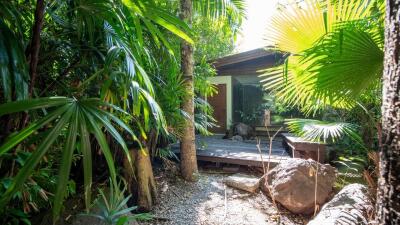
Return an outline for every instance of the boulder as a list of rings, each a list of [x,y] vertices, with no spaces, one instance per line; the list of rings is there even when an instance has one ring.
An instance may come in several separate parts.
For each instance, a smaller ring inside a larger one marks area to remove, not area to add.
[[[253,193],[259,188],[259,183],[260,179],[257,177],[252,176],[244,174],[237,173],[237,174],[232,175],[224,179],[224,183],[228,186],[242,190]]]
[[[369,218],[372,214],[374,207],[373,203],[368,195],[368,189],[365,185],[359,184],[351,184],[344,187],[339,193],[335,195],[333,199],[324,205],[318,215],[307,224],[310,225],[322,225],[320,224],[329,225],[343,224],[352,225],[367,225]]]
[[[234,134],[243,137],[244,139],[248,139],[253,136],[253,128],[250,126],[246,124],[242,123],[237,123],[234,127]]]
[[[335,168],[327,164],[322,164],[310,159],[306,160],[297,158],[293,158],[281,162],[269,172],[267,174],[261,183],[261,188],[277,202],[278,202],[290,211],[294,213],[306,214],[310,214],[314,211],[316,172],[317,164],[318,166],[317,193],[316,198],[317,205],[322,206],[330,197],[333,191],[333,186],[336,178],[337,172]]]

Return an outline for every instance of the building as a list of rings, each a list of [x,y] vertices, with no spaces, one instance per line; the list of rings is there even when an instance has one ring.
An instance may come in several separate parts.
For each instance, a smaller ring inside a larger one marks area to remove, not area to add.
[[[214,107],[214,117],[217,121],[218,127],[211,129],[215,133],[224,133],[229,129],[231,125],[240,122],[244,122],[250,125],[257,126],[262,124],[262,117],[257,115],[264,112],[260,108],[264,102],[265,93],[262,89],[258,75],[262,74],[262,70],[272,67],[282,61],[282,54],[260,48],[253,50],[231,55],[217,59],[212,62],[217,71],[217,76],[208,79],[218,88],[218,94],[208,98],[207,101]]]

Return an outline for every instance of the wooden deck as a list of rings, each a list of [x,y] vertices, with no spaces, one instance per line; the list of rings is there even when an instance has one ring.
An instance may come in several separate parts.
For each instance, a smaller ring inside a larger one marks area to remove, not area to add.
[[[247,140],[243,142],[223,139],[221,136],[216,135],[210,137],[196,136],[197,159],[200,161],[204,161],[220,163],[225,163],[239,165],[262,167],[262,162],[270,161],[272,167],[274,166],[282,160],[285,160],[290,157],[289,155],[283,147],[281,139],[277,140],[273,142],[272,153],[270,160],[268,155],[269,147],[269,143],[265,140],[261,142],[261,147],[262,153],[261,156],[256,146],[256,140]],[[172,149],[175,154],[179,155],[179,143],[172,146]]]

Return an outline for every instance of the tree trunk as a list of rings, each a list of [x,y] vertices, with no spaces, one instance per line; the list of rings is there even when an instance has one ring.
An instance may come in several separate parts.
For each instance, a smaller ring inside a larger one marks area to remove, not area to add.
[[[34,25],[32,31],[32,36],[30,45],[29,50],[29,67],[30,81],[28,93],[29,97],[32,97],[36,79],[37,75],[37,67],[39,59],[40,41],[40,34],[42,30],[44,19],[45,5],[46,5],[44,0],[37,0],[35,12],[34,17]],[[27,124],[29,119],[29,115],[26,111],[22,118],[22,122],[20,125],[23,129]]]
[[[195,181],[195,175],[197,172],[197,162],[195,144],[194,116],[194,101],[193,72],[194,63],[193,56],[193,46],[189,43],[182,39],[181,46],[181,70],[182,72],[187,95],[182,105],[182,109],[188,114],[189,118],[186,119],[186,125],[184,131],[184,135],[181,139],[180,151],[181,161],[181,173],[183,178],[188,181]],[[192,10],[192,4],[191,0],[181,0],[181,18],[185,21],[190,25],[191,24]]]
[[[39,59],[40,41],[40,34],[42,29],[44,18],[45,4],[44,0],[37,0],[35,14],[35,20],[32,32],[32,37],[30,45],[30,51],[29,55],[30,55],[29,65],[30,65],[29,69],[30,77],[29,95],[31,98],[33,91],[37,75],[37,67]]]
[[[147,149],[139,150],[141,149],[133,149],[129,150],[132,161],[131,165],[126,157],[124,157],[124,177],[127,183],[128,187],[128,191],[132,196],[131,200],[128,204],[132,206],[137,206],[139,211],[144,212],[150,211],[153,205],[157,199],[157,190],[149,154]]]
[[[385,43],[385,52],[383,82],[382,113],[382,143],[380,147],[380,174],[377,198],[377,219],[380,224],[400,224],[400,107],[400,61],[399,57],[400,49],[400,0],[386,0]]]

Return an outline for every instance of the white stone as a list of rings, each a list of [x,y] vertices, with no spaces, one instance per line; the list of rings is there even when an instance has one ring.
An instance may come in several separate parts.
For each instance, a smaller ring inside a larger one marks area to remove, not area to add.
[[[224,183],[228,186],[238,189],[253,193],[259,188],[259,183],[260,179],[257,177],[244,174],[237,173],[237,174],[232,175],[224,179]]]

